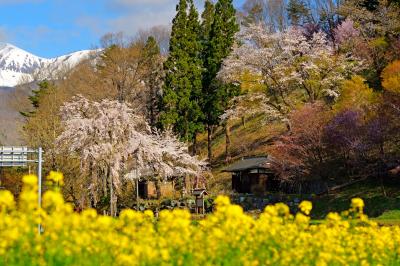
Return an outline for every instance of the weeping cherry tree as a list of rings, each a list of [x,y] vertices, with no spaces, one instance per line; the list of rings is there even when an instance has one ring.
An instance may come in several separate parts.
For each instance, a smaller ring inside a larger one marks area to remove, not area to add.
[[[182,143],[170,132],[154,132],[143,117],[135,114],[128,104],[105,99],[99,102],[91,101],[81,96],[77,96],[70,102],[64,104],[61,109],[62,123],[65,129],[56,141],[68,150],[59,151],[67,155],[80,157],[83,176],[88,180],[84,184],[89,192],[89,199],[96,205],[102,196],[110,195],[110,210],[112,216],[117,214],[117,198],[124,181],[142,177],[153,176],[157,182],[169,177],[182,177],[186,175],[200,176],[205,167],[204,162],[189,154],[186,146]]]

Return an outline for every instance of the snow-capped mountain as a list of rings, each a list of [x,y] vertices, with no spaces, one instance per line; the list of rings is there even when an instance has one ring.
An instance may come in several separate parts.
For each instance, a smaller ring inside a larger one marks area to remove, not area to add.
[[[10,44],[0,43],[0,87],[13,87],[23,82],[28,82],[32,81],[31,74],[41,72],[41,76],[43,77],[43,73],[53,73],[64,68],[70,68],[75,66],[84,59],[87,59],[99,51],[88,50],[80,51],[55,58],[50,59],[38,57],[15,46]]]

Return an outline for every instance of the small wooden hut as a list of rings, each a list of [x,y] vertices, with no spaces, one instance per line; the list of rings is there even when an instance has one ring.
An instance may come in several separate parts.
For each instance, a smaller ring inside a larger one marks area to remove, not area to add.
[[[261,194],[270,191],[275,191],[279,190],[279,186],[280,182],[276,177],[276,175],[272,168],[272,158],[269,156],[260,156],[256,157],[245,157],[224,169],[224,171],[232,173],[232,190],[238,193]]]

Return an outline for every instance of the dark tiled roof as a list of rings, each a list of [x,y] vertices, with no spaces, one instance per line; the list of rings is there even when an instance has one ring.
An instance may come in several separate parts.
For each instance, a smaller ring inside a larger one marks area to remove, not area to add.
[[[237,172],[254,169],[268,169],[270,168],[268,164],[270,161],[271,163],[271,158],[266,156],[262,156],[264,157],[254,157],[244,158],[240,160],[225,168],[223,171],[228,172]]]

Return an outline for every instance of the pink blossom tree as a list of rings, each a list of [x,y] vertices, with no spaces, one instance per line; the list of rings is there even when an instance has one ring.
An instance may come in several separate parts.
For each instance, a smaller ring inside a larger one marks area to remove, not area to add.
[[[332,45],[323,32],[316,32],[310,37],[305,36],[301,28],[291,27],[282,32],[272,33],[261,25],[251,25],[238,35],[240,46],[236,47],[232,53],[225,61],[222,69],[219,74],[219,78],[227,82],[241,83],[241,76],[245,71],[261,76],[260,82],[265,85],[268,105],[284,115],[288,113],[301,103],[308,102],[312,103],[318,100],[324,100],[328,102],[334,102],[340,96],[340,83],[361,67],[360,62],[350,57],[336,53]]]
[[[336,42],[340,45],[341,45],[352,40],[352,39],[356,38],[360,36],[360,32],[354,26],[354,22],[349,18],[348,18],[340,24],[334,31],[334,37]]]
[[[94,204],[98,203],[100,195],[110,195],[110,207],[111,215],[116,215],[117,209],[117,196],[123,180],[132,180],[136,178],[154,178],[157,182],[168,177],[182,177],[186,175],[200,175],[205,166],[204,162],[189,154],[187,146],[179,141],[176,137],[169,132],[162,133],[153,131],[143,117],[136,115],[129,105],[115,101],[105,100],[98,102],[91,101],[81,96],[77,96],[72,101],[65,104],[61,107],[62,123],[65,128],[62,134],[58,137],[57,142],[68,149],[61,152],[70,155],[75,155],[80,158],[83,175],[90,176],[86,185]]]

